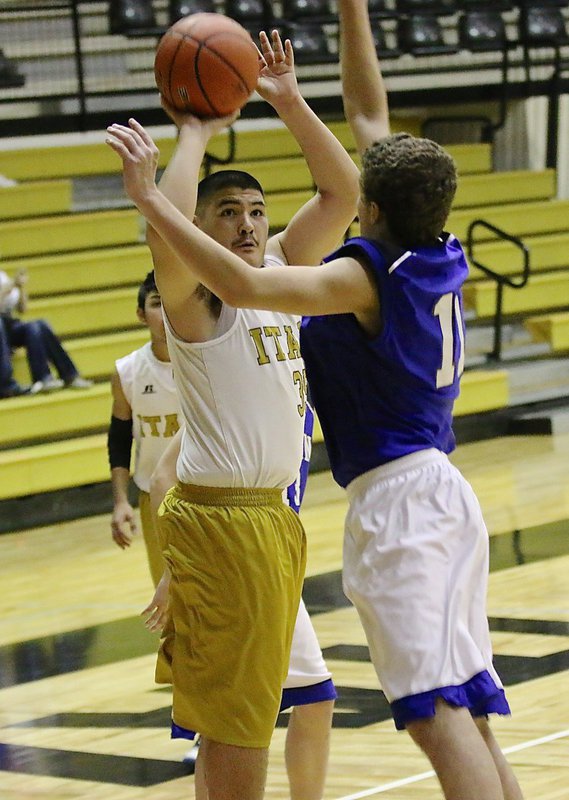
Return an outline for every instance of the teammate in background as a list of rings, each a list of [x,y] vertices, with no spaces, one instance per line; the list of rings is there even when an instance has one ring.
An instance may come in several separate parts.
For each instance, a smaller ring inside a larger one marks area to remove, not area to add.
[[[209,799],[259,800],[264,793],[268,748],[280,703],[304,571],[304,534],[297,516],[282,501],[282,490],[294,480],[301,460],[306,384],[298,341],[298,317],[289,313],[249,311],[220,300],[200,283],[198,263],[180,261],[161,232],[149,227],[147,235],[165,313],[168,344],[185,424],[181,454],[177,466],[178,482],[162,503],[160,524],[171,580],[168,593],[175,635],[165,637],[157,669],[158,682],[174,682],[173,735],[190,737],[195,729],[200,731]],[[292,47],[274,34],[272,42],[261,33],[263,62],[257,91],[272,105],[300,145],[318,191],[294,217],[283,232],[269,240],[263,188],[249,175],[237,172],[209,176],[195,205],[199,170],[208,139],[222,127],[224,120],[204,121],[169,110],[179,129],[178,146],[161,180],[161,188],[190,228],[192,219],[220,244],[220,249],[260,274],[274,270],[258,267],[299,261],[316,265],[340,239],[354,217],[358,173],[346,151],[301,98],[294,73]],[[126,159],[123,127],[111,126],[108,142]]]
[[[293,636],[288,674],[283,687],[280,711],[291,708],[285,742],[285,760],[291,800],[322,800],[327,770],[333,709],[336,692],[331,676],[324,661],[315,631],[304,603],[301,598]],[[166,493],[176,481],[176,461],[179,455],[182,435],[181,429],[166,449],[153,473],[150,484],[151,505],[155,516]],[[314,417],[311,407],[307,404],[305,417],[303,455],[297,479],[286,489],[286,500],[293,511],[299,512],[308,478]],[[196,800],[207,800],[207,791],[202,760],[195,746],[191,752],[192,759],[197,755],[195,774]],[[141,613],[150,615],[149,629],[160,630],[166,622],[167,608],[161,608],[158,615],[153,603]]]
[[[111,380],[112,400],[112,413],[108,436],[108,448],[113,498],[113,512],[111,522],[112,538],[121,549],[128,548],[137,532],[136,515],[128,497],[132,443],[135,442],[135,463],[133,479],[139,490],[138,498],[141,526],[152,580],[155,588],[163,574],[165,565],[160,549],[150,508],[149,492],[151,475],[163,452],[180,427],[180,410],[168,352],[160,295],[157,289],[153,272],[149,272],[139,288],[137,300],[137,317],[149,329],[150,341],[138,349],[118,360]]]
[[[520,800],[522,791],[492,732],[486,715],[510,713],[502,685],[493,665],[486,610],[488,536],[474,491],[446,456],[453,449],[452,410],[464,362],[461,287],[469,271],[460,243],[444,230],[456,188],[456,170],[451,158],[436,143],[402,134],[387,137],[387,106],[364,0],[341,0],[341,69],[345,110],[362,157],[361,194],[358,209],[361,237],[349,241],[317,268],[254,270],[191,225],[155,186],[156,147],[142,127],[132,120],[129,128],[110,129],[122,158],[126,190],[148,221],[216,296],[237,306],[303,313],[301,342],[313,399],[323,430],[334,478],[347,489],[349,505],[345,528],[344,587],[359,613],[368,640],[371,656],[398,728],[405,728],[432,763],[447,800]]]
[[[7,397],[56,391],[65,387],[76,389],[83,389],[91,387],[93,382],[82,377],[57,335],[47,321],[42,319],[24,321],[18,315],[26,312],[28,305],[28,274],[26,269],[19,269],[12,280],[5,271],[0,271],[0,397]],[[25,348],[32,385],[28,387],[22,387],[14,380],[11,361],[12,351],[19,347]],[[55,378],[50,369],[50,364],[54,366],[59,376]]]

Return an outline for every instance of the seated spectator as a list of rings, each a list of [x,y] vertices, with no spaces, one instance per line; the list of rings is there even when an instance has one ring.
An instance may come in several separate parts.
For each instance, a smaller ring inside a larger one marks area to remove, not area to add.
[[[2,323],[0,327],[0,396],[5,397],[15,396],[29,392],[33,394],[61,389],[65,386],[73,388],[88,388],[93,382],[82,377],[49,324],[43,320],[34,320],[26,322],[14,316],[14,312],[22,313],[26,310],[28,298],[26,290],[27,274],[25,270],[20,270],[12,281],[6,273],[0,270],[0,317]],[[25,347],[33,385],[27,389],[19,385],[13,378],[11,359],[11,350],[21,346]],[[50,362],[55,368],[60,378],[55,378],[50,369]]]

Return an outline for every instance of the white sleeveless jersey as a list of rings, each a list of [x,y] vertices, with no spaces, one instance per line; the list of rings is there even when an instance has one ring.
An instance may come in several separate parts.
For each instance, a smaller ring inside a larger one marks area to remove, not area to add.
[[[181,425],[180,405],[176,390],[171,363],[159,361],[153,354],[150,341],[141,348],[116,361],[116,366],[124,394],[132,409],[133,427],[133,436],[135,443],[135,467],[132,479],[142,491],[148,492],[151,475],[160,457]]]
[[[306,398],[306,382],[299,344],[300,317],[276,312],[232,308],[224,304],[217,324],[215,337],[203,343],[189,343],[177,338],[164,314],[169,347],[185,428],[177,469],[178,477],[182,482],[208,486],[271,488],[285,488],[296,479],[302,456],[304,413]]]

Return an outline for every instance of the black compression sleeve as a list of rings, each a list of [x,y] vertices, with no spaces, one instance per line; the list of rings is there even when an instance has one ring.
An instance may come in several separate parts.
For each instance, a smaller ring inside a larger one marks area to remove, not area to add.
[[[110,468],[121,467],[130,469],[130,465],[132,445],[132,419],[126,420],[120,419],[112,415],[108,433],[107,445]]]

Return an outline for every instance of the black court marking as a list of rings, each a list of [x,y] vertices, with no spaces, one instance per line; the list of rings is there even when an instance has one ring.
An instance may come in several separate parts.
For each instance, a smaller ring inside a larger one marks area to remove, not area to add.
[[[132,617],[95,626],[48,636],[6,646],[0,647],[0,689],[19,684],[77,671],[96,666],[119,662],[157,652],[158,638],[146,630],[139,617]]]
[[[127,786],[150,787],[189,775],[188,768],[184,763],[160,760],[80,752],[74,752],[48,748],[13,745],[0,742],[0,770],[31,775],[37,775]]]
[[[506,655],[495,655],[493,660],[496,668],[505,686],[511,686],[531,680],[564,671],[569,669],[569,650],[564,650],[559,652],[538,657]],[[323,649],[323,654],[326,661],[330,663],[332,672],[334,671],[333,664],[334,660],[350,661],[356,663],[371,663],[368,645],[353,645],[339,644]],[[501,619],[499,630],[508,630],[507,624],[511,622],[515,623],[518,620]],[[542,621],[534,621],[538,624]],[[492,624],[490,630],[494,630]]]

